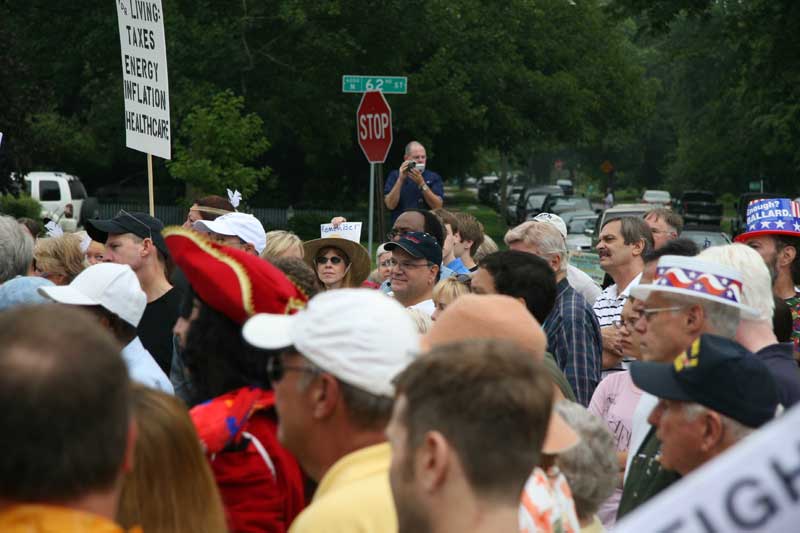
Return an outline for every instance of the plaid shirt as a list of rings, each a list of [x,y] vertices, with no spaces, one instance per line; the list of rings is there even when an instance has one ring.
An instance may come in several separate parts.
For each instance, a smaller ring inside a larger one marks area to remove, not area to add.
[[[558,291],[554,307],[544,322],[543,326],[548,342],[548,349],[554,356],[558,364],[575,392],[578,402],[585,406],[589,405],[592,395],[601,378],[602,360],[602,340],[598,320],[592,308],[581,295],[570,286],[567,280],[563,279],[558,284]]]

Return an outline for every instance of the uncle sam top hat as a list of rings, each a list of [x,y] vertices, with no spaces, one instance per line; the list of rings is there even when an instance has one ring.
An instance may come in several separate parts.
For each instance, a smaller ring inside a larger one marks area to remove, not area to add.
[[[658,261],[655,278],[651,284],[640,284],[632,289],[630,293],[634,298],[645,299],[654,291],[688,296],[732,306],[738,308],[741,319],[758,319],[761,313],[755,308],[742,304],[742,278],[739,272],[732,268],[721,264],[700,260],[693,257],[666,255]]]
[[[735,238],[735,242],[744,242],[751,238],[764,235],[785,235],[793,237],[800,237],[800,204],[788,198],[773,198],[769,199],[758,199],[751,201],[748,205],[746,215],[746,231]]]

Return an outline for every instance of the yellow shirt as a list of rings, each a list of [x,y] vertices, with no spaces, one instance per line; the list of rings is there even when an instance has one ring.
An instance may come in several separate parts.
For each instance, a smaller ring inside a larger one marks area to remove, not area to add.
[[[390,447],[388,442],[364,448],[346,455],[337,461],[322,478],[311,503],[296,519],[291,525],[289,533],[392,533],[398,530],[396,514],[388,476],[391,457]]]
[[[125,533],[120,526],[104,517],[86,512],[59,506],[34,504],[20,504],[12,506],[0,511],[0,532],[5,533]],[[137,531],[141,533],[140,528],[134,528],[131,532]]]

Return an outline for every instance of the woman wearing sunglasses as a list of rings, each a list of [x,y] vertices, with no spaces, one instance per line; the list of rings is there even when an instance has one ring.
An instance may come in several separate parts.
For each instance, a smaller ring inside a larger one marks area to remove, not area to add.
[[[325,290],[330,290],[342,288],[359,288],[369,276],[371,266],[369,255],[366,249],[358,243],[340,237],[328,237],[304,242],[304,259],[314,269],[321,284]]]

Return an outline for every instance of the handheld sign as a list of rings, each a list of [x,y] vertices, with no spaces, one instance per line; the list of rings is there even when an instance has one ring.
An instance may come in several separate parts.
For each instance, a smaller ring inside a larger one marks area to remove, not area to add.
[[[160,0],[116,0],[121,50],[125,112],[126,146],[150,154],[166,159],[171,159],[171,130],[166,52],[162,5]]]
[[[344,222],[336,227],[332,224],[321,224],[321,238],[337,237],[346,239],[360,244],[362,222]]]
[[[615,533],[651,532],[656,533],[692,533],[780,532],[797,531],[800,520],[800,434],[796,429],[800,423],[800,408],[795,407],[726,452],[692,473],[626,517],[613,528]]]

